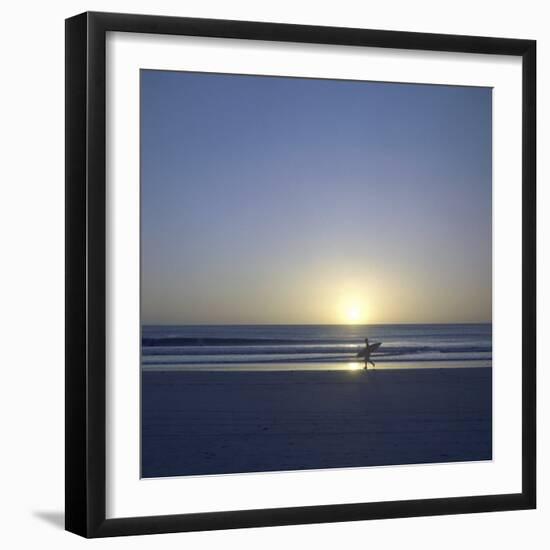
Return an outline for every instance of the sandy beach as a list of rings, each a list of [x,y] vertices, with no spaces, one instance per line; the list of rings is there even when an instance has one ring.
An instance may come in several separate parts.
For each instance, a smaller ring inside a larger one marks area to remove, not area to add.
[[[153,477],[369,466],[420,463],[488,460],[492,459],[492,368],[436,368],[387,370],[232,372],[146,371],[142,372],[142,477]]]

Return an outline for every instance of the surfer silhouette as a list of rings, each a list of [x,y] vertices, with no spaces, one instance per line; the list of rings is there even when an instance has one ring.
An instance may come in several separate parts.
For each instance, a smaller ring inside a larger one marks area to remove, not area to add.
[[[365,338],[365,350],[360,350],[357,356],[364,358],[364,369],[366,370],[368,367],[368,363],[372,363],[374,369],[375,365],[374,361],[371,360],[371,354],[382,345],[379,343],[369,344],[369,339]]]

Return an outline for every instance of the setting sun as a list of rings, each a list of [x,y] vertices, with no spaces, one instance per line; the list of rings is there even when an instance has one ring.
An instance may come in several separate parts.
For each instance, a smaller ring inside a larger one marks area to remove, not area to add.
[[[357,323],[361,318],[361,310],[358,305],[354,305],[349,308],[347,312],[347,317],[349,322],[352,323]]]
[[[347,300],[342,304],[341,309],[341,318],[343,323],[350,324],[361,324],[366,322],[366,313],[364,305],[357,299]]]

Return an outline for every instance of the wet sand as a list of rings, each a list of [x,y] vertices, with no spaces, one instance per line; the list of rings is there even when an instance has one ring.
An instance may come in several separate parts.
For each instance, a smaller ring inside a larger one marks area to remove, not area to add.
[[[142,476],[152,477],[371,466],[420,463],[488,460],[492,459],[492,368],[434,368],[388,370],[232,372],[146,371],[142,373]]]

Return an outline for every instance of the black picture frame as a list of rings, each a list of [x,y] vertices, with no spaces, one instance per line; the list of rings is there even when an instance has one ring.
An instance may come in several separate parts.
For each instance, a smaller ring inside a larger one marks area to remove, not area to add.
[[[85,537],[98,537],[375,519],[529,509],[536,507],[536,125],[536,41],[529,40],[432,34],[235,21],[105,13],[84,13],[66,20],[66,530]],[[106,195],[105,158],[106,130],[105,90],[106,84],[105,43],[107,31],[264,40],[291,42],[507,55],[521,57],[523,74],[522,167],[522,274],[523,278],[522,297],[522,492],[511,494],[301,507],[106,519],[106,411]]]

